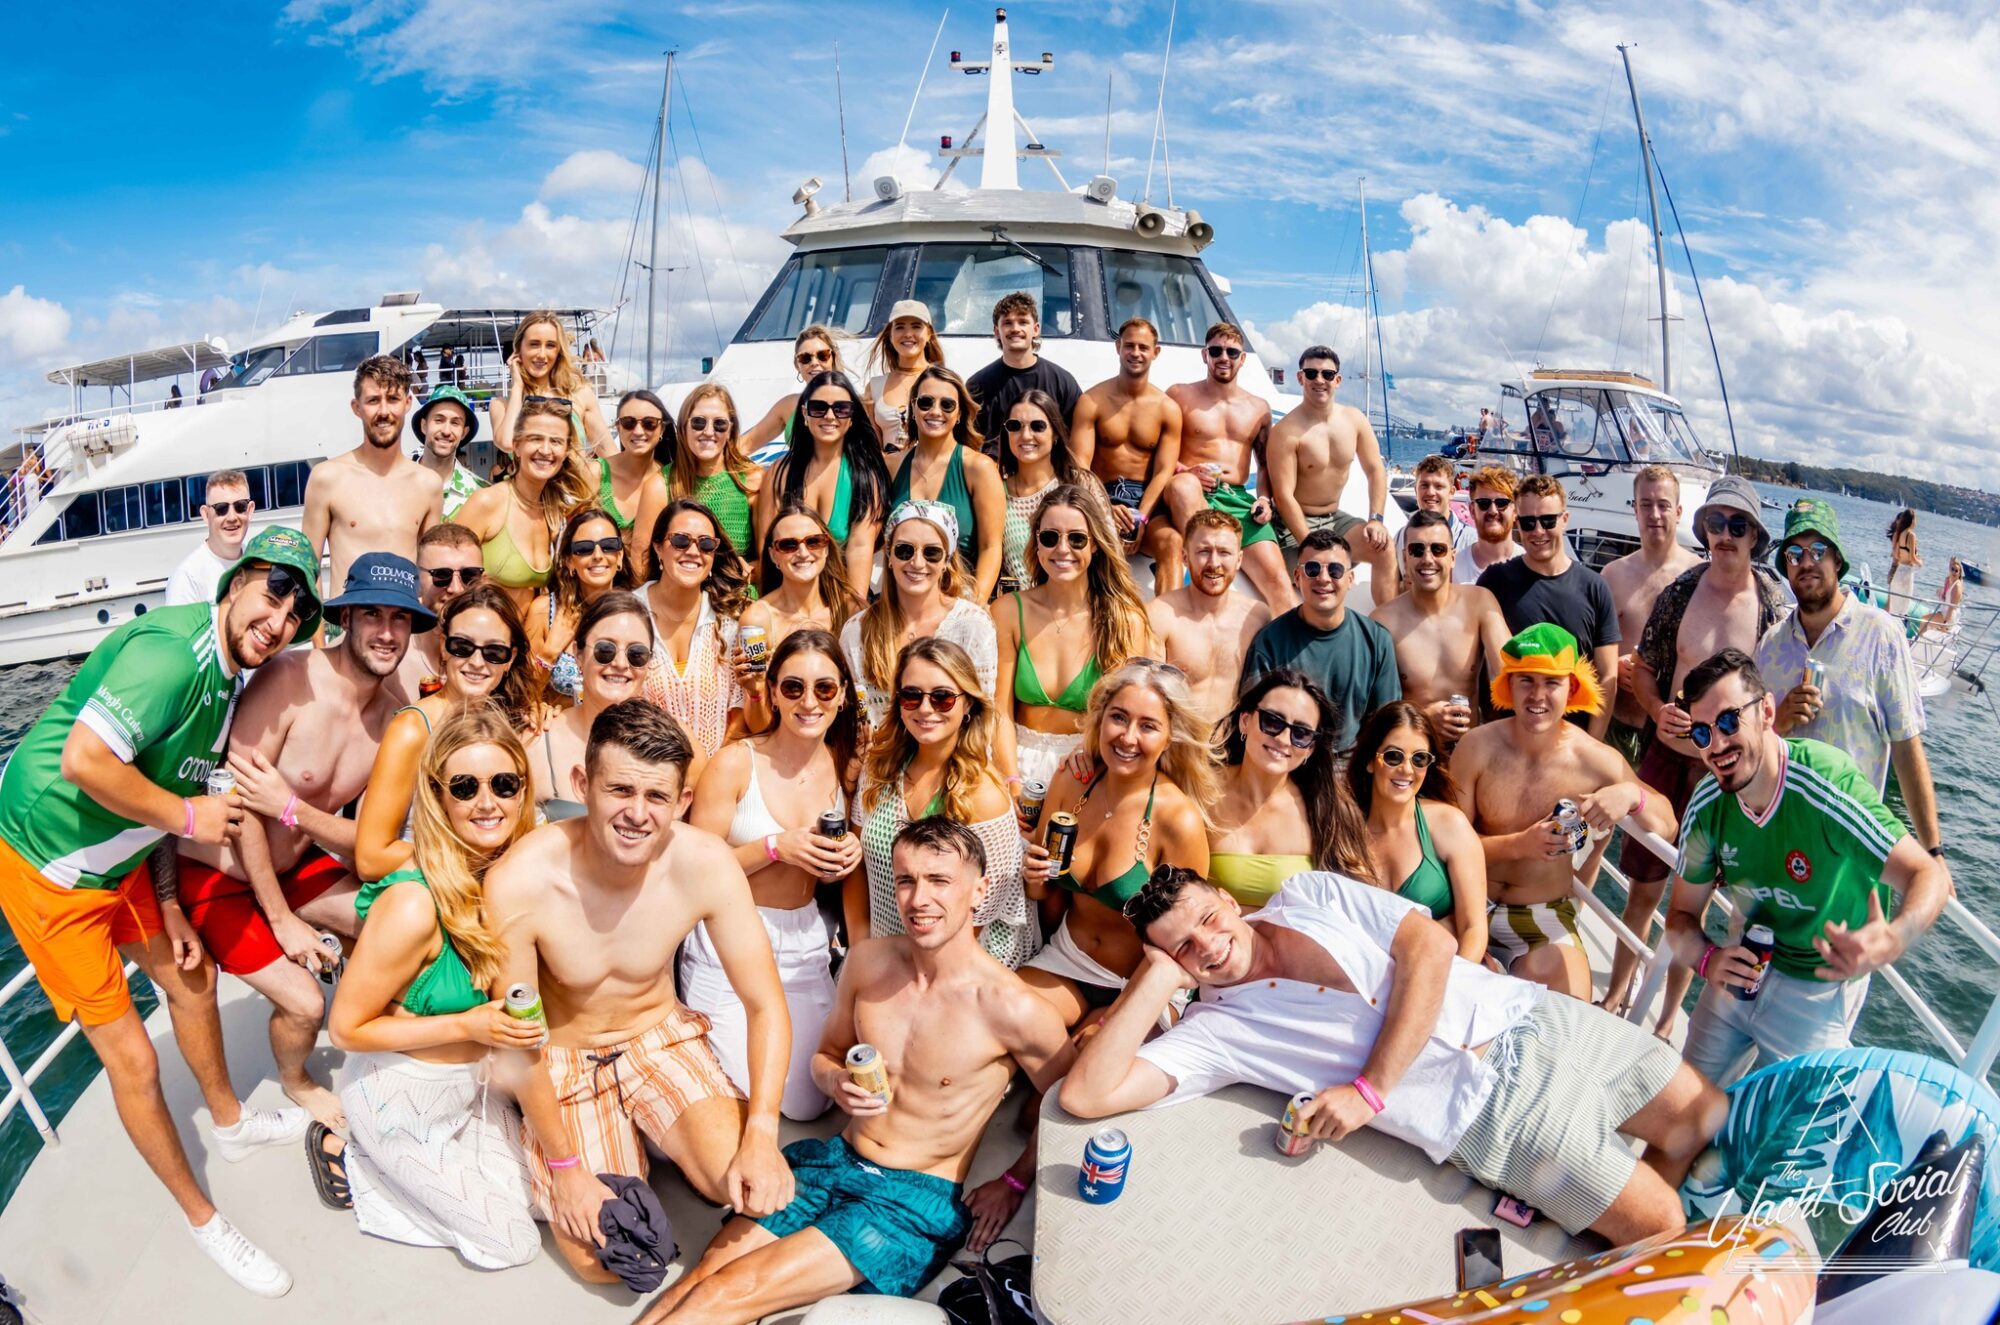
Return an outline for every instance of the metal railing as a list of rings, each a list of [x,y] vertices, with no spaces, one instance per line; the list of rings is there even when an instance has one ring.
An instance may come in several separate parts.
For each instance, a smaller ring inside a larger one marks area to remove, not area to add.
[[[0,1100],[0,1125],[4,1123],[17,1107],[23,1108],[45,1143],[52,1146],[61,1144],[57,1130],[33,1092],[33,1087],[67,1046],[81,1033],[81,1023],[71,1020],[25,1070],[20,1068],[4,1041],[0,1039],[0,1074],[8,1083],[8,1092]],[[0,988],[0,1008],[33,982],[35,973],[32,963],[26,964]],[[138,972],[136,964],[127,960],[123,972],[128,979]]]

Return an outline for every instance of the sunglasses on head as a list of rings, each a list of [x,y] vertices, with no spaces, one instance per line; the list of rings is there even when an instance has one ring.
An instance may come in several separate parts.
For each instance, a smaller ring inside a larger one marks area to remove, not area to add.
[[[814,679],[811,685],[813,696],[820,704],[832,704],[841,697],[842,687],[838,679],[823,677]],[[779,681],[777,687],[779,694],[788,701],[797,701],[803,698],[807,689],[807,683],[802,677],[786,676]]]
[[[653,657],[653,649],[645,644],[629,643],[623,647],[625,658],[629,666],[636,669],[643,669],[649,666]],[[599,640],[592,647],[590,658],[600,667],[612,665],[618,656],[618,645],[612,640]]]
[[[1225,358],[1233,361],[1241,358],[1244,352],[1240,347],[1217,345],[1210,345],[1205,348],[1208,359],[1217,360]]]
[[[831,542],[826,535],[816,533],[808,536],[776,538],[772,540],[772,548],[780,554],[793,555],[802,549],[809,553],[819,553],[825,551]]]
[[[1292,721],[1273,711],[1259,707],[1255,711],[1259,729],[1266,736],[1274,737],[1287,732],[1290,744],[1295,750],[1310,750],[1316,742],[1318,735],[1316,728],[1303,723]]]
[[[691,416],[688,422],[689,430],[693,432],[712,432],[716,434],[724,434],[732,431],[733,423],[726,415],[713,418],[698,415]]]
[[[1567,512],[1558,512],[1538,515],[1519,515],[1516,520],[1522,529],[1550,531],[1555,530]]]
[[[1307,580],[1315,580],[1323,577],[1333,582],[1338,582],[1347,573],[1348,567],[1340,562],[1311,560],[1299,562],[1299,568]]]
[[[537,395],[532,394],[524,396],[524,403],[555,403],[567,407],[573,407],[573,402],[569,397]]]
[[[1187,680],[1187,675],[1181,667],[1171,663],[1145,656],[1135,656],[1128,659],[1128,664],[1170,674],[1183,680]]]
[[[319,609],[319,600],[310,581],[299,572],[288,566],[274,565],[268,569],[264,590],[275,599],[292,598],[294,611],[302,620]]]
[[[620,416],[616,422],[618,428],[624,431],[641,431],[649,434],[660,432],[664,425],[664,418],[643,418],[635,416]]]
[[[510,644],[494,643],[478,643],[466,637],[454,634],[446,637],[443,646],[444,652],[451,657],[462,660],[471,658],[476,652],[486,663],[495,666],[507,666],[515,656],[515,650]]]
[[[1062,531],[1051,529],[1038,531],[1037,540],[1040,546],[1046,549],[1056,549],[1066,540],[1070,549],[1076,551],[1081,551],[1089,547],[1091,539],[1088,533],[1078,530]]]
[[[1816,564],[1824,561],[1832,550],[1829,544],[1819,539],[1807,544],[1789,544],[1783,550],[1783,556],[1789,565],[1796,566],[1808,560]]]
[[[691,547],[696,548],[703,556],[712,555],[720,545],[720,540],[711,535],[693,536],[680,531],[668,535],[665,540],[667,544],[676,550],[683,551]]]
[[[1727,737],[1736,735],[1741,728],[1743,712],[1761,701],[1761,697],[1720,713],[1713,722],[1695,722],[1690,725],[1688,738],[1697,749],[1707,750],[1716,734]]]
[[[445,567],[428,569],[427,573],[433,586],[440,589],[448,588],[455,577],[468,588],[482,578],[485,572],[483,566],[472,566],[468,567]]]
[[[802,350],[795,355],[795,363],[802,365],[821,363],[831,364],[833,360],[833,354],[831,350],[822,350],[818,351]]]
[[[1043,419],[1028,420],[1010,419],[1005,422],[1005,429],[1010,433],[1020,433],[1024,431],[1037,435],[1045,433],[1049,430],[1049,424]]]
[[[1726,532],[1732,538],[1742,539],[1750,533],[1751,521],[1747,515],[1741,514],[1728,515],[1720,511],[1709,511],[1704,518],[1704,529],[1711,535],[1719,535]]]
[[[445,787],[453,799],[462,803],[473,801],[483,787],[489,787],[497,800],[513,801],[522,795],[524,778],[517,772],[502,772],[484,780],[472,774],[455,775],[445,782]]]
[[[1325,380],[1331,382],[1337,380],[1340,374],[1338,369],[1300,368],[1297,375],[1304,381],[1314,381]]]
[[[1407,762],[1414,768],[1420,771],[1426,769],[1436,762],[1436,756],[1430,751],[1407,752],[1395,747],[1386,747],[1378,751],[1378,756],[1385,767],[1400,768]]]
[[[594,540],[574,540],[567,546],[567,555],[574,557],[589,556],[600,551],[609,556],[621,555],[625,547],[621,536],[612,536]]]
[[[891,547],[891,554],[895,560],[902,562],[910,562],[920,553],[926,563],[936,565],[945,559],[945,549],[938,545],[926,545],[920,546],[906,542],[898,542]]]
[[[1513,499],[1505,497],[1479,497],[1474,499],[1473,503],[1480,511],[1505,511],[1511,507]]]
[[[948,414],[958,412],[959,402],[955,396],[936,396],[925,394],[915,398],[914,405],[919,412],[938,412]]]
[[[226,513],[231,513],[239,515],[246,514],[254,508],[254,500],[247,498],[230,501],[214,502],[207,503],[207,509],[218,517]]]
[[[927,699],[938,714],[947,714],[955,707],[963,692],[944,687],[939,687],[928,690],[912,686],[900,687],[896,695],[902,711],[916,712]]]
[[[1444,559],[1452,550],[1451,546],[1446,543],[1411,542],[1407,545],[1409,556],[1418,557],[1426,555],[1436,559]]]
[[[803,408],[806,415],[812,418],[825,418],[830,412],[834,418],[843,420],[850,419],[854,413],[854,403],[848,400],[830,401],[814,399],[806,402]]]

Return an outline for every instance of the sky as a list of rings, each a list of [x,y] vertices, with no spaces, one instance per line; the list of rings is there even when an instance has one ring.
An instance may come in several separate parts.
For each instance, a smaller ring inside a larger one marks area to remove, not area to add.
[[[1986,364],[2000,324],[2000,20],[1989,5],[1611,3],[1187,1],[1175,14],[1163,114],[1174,202],[1200,210],[1218,232],[1205,257],[1267,360],[1282,364],[1315,340],[1360,354],[1358,180],[1366,176],[1368,232],[1397,415],[1434,424],[1469,423],[1505,380],[1538,365],[1657,368],[1656,300],[1639,151],[1616,45],[1630,42],[1654,146],[1700,275],[1744,453],[1850,465],[2000,490],[2000,386]],[[855,189],[886,172],[930,184],[938,134],[964,135],[983,106],[984,83],[949,70],[948,50],[979,59],[991,40],[990,8],[941,4],[460,0],[225,0],[196,11],[139,3],[21,6],[9,17],[14,59],[0,94],[0,423],[15,428],[67,404],[42,375],[60,364],[208,335],[239,345],[296,310],[355,306],[409,288],[448,305],[613,305],[627,289],[625,245],[659,101],[663,52],[677,48],[664,315],[672,378],[726,341],[784,258],[792,189],[813,174],[840,197],[842,104]],[[1056,52],[1054,71],[1016,84],[1017,104],[1075,182],[1107,168],[1127,198],[1168,192],[1153,136],[1170,2],[1010,5],[1016,49]],[[1713,450],[1729,440],[1707,336],[1670,219],[1675,387]],[[620,331],[620,355],[643,334],[636,315]],[[1024,184],[1050,185],[1039,163],[1022,162]]]

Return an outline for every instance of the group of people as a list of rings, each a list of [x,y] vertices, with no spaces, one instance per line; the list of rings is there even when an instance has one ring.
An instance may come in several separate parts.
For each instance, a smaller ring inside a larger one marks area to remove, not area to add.
[[[1315,1095],[1303,1116],[1322,1140],[1375,1125],[1580,1229],[1621,1241],[1679,1224],[1674,1185],[1719,1123],[1722,1085],[1744,1064],[1845,1042],[1873,972],[1920,937],[1950,893],[1901,628],[1839,587],[1845,563],[1832,510],[1802,500],[1774,539],[1747,484],[1719,480],[1694,516],[1703,558],[1679,546],[1679,478],[1655,467],[1634,486],[1641,547],[1599,575],[1570,555],[1562,484],[1489,465],[1461,479],[1443,456],[1418,466],[1416,513],[1391,537],[1380,449],[1325,346],[1301,356],[1302,402],[1281,420],[1236,381],[1246,342],[1228,323],[1209,329],[1200,382],[1153,386],[1158,333],[1137,318],[1118,331],[1119,376],[1085,390],[1038,353],[1034,301],[1014,293],[994,309],[998,360],[965,379],[948,367],[925,306],[897,303],[856,386],[832,333],[813,327],[794,346],[801,390],[746,430],[723,386],[700,385],[674,411],[642,389],[605,414],[555,316],[531,316],[516,333],[506,389],[481,406],[451,382],[415,405],[406,364],[377,356],[355,374],[359,446],[313,469],[302,529],[261,529],[241,473],[209,477],[205,539],[171,580],[167,605],[114,631],[20,744],[0,781],[0,906],[60,1015],[83,1023],[134,1141],[214,1260],[253,1292],[283,1294],[290,1276],[210,1204],[182,1148],[118,955],[132,956],[161,989],[223,1155],[303,1138],[316,1191],[370,1233],[502,1269],[538,1255],[542,1220],[578,1277],[610,1283],[636,1259],[609,1203],[644,1203],[649,1146],[735,1217],[645,1319],[738,1322],[845,1290],[914,1293],[961,1243],[985,1247],[1020,1206],[1037,1167],[1033,1140],[1000,1178],[966,1190],[973,1155],[1017,1068],[1076,1115],[1103,1116],[1244,1081]],[[1623,825],[1631,927],[1645,934],[1672,880],[1664,940],[1674,971],[1656,1035],[1620,1017],[1640,972],[1624,953],[1597,1004],[1572,899]],[[263,994],[285,1110],[244,1106],[225,1062],[214,991],[219,968]],[[1718,886],[1778,935],[1759,995],[1756,955],[1704,924]],[[839,1136],[779,1147],[779,1120],[849,1114]],[[1664,1038],[1693,977],[1707,981],[1681,1057]],[[875,1047],[891,1089],[864,1090],[846,1064],[857,1043]],[[335,1084],[308,1068],[322,1026],[347,1057]],[[501,460],[480,477],[459,456],[483,425]],[[1915,835],[1881,802],[1893,766]],[[1358,463],[1369,510],[1340,509]],[[783,437],[783,454],[759,469],[748,448]]]

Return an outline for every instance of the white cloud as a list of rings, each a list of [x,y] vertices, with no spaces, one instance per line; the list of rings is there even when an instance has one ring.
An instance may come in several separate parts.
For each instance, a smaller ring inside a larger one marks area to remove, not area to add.
[[[551,170],[542,182],[538,196],[544,200],[576,196],[590,196],[626,207],[646,176],[645,167],[616,152],[604,149],[587,149],[574,152]]]
[[[31,359],[51,354],[63,346],[69,333],[72,318],[62,304],[26,294],[24,285],[17,284],[0,298],[0,345],[5,345],[12,356]]]
[[[873,182],[879,176],[893,175],[907,191],[927,190],[935,186],[942,174],[930,152],[905,144],[900,144],[873,152],[865,158],[855,176],[857,195],[872,194]],[[959,177],[969,168],[976,171],[978,163],[968,159],[954,175],[948,189],[964,188]]]

